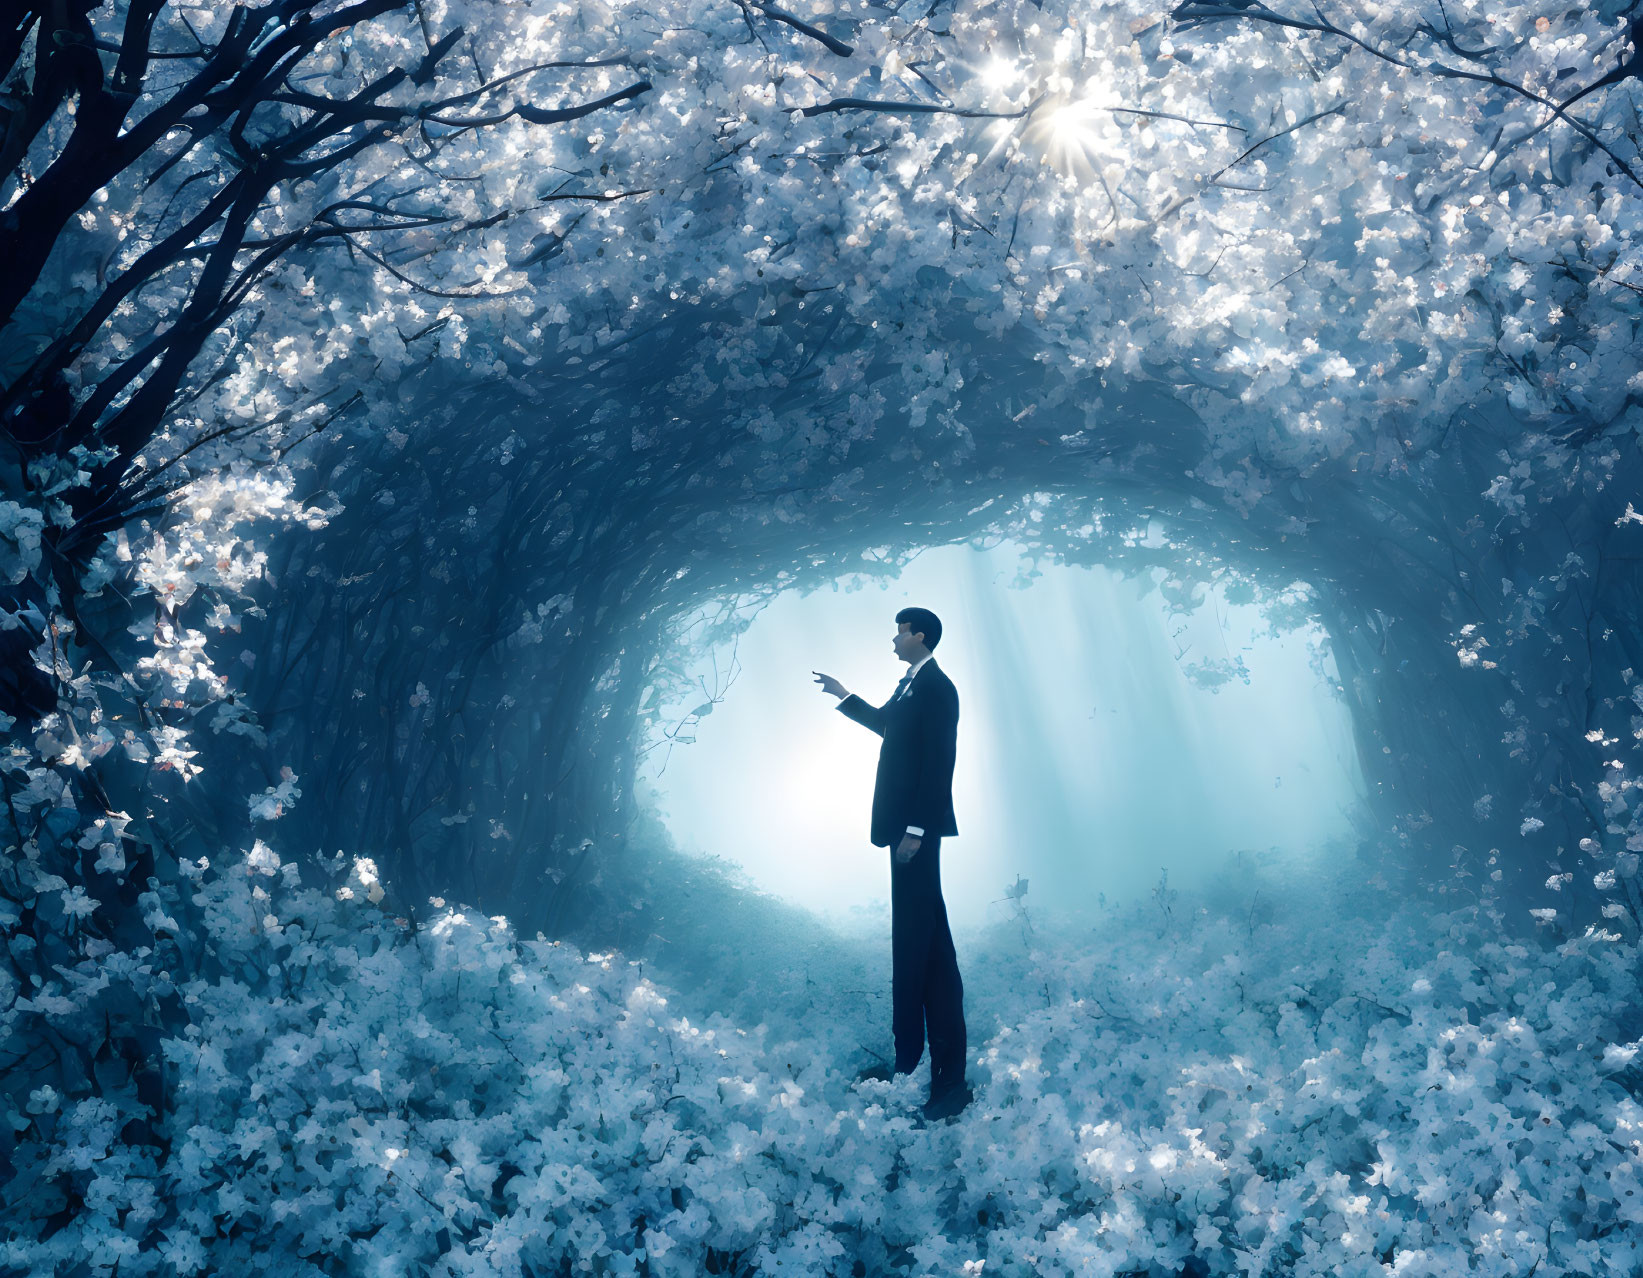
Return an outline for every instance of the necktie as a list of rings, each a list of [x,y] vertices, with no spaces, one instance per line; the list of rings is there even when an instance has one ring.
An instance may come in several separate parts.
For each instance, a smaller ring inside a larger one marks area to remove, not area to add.
[[[900,681],[892,698],[892,702],[901,700],[906,694],[911,682],[913,675],[909,671]]]

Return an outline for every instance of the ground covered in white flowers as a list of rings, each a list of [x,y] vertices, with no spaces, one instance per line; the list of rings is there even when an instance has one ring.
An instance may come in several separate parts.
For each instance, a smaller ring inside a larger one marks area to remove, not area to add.
[[[88,1175],[81,1219],[42,1242],[12,1241],[0,1266],[41,1271],[72,1256],[111,1258],[132,1220],[172,1213],[161,1249],[121,1258],[118,1273],[449,1274],[1176,1274],[1193,1254],[1214,1274],[1620,1274],[1643,1265],[1643,1108],[1636,1099],[1637,951],[1613,936],[1511,938],[1481,908],[1435,916],[1366,887],[1355,872],[1260,882],[1258,900],[1222,909],[1176,897],[1061,925],[1017,919],[961,941],[976,1101],[952,1124],[920,1125],[924,1077],[856,1084],[856,1071],[887,1043],[887,943],[775,935],[649,962],[516,936],[505,923],[446,908],[416,926],[381,913],[356,865],[339,901],[339,881],[307,883],[264,850],[195,873],[224,975],[182,987],[194,1025],[165,1046],[179,1102],[163,1167],[122,1166],[101,1099],[58,1112],[59,1173]]]

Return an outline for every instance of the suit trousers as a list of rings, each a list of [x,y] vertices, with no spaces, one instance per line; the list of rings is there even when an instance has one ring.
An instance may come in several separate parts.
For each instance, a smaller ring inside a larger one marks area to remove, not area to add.
[[[925,836],[910,862],[898,865],[891,846],[892,961],[892,1021],[896,1073],[912,1073],[922,1057],[927,1032],[931,1059],[931,1096],[938,1095],[964,1083],[967,1046],[962,1007],[963,989],[940,882],[940,836]]]

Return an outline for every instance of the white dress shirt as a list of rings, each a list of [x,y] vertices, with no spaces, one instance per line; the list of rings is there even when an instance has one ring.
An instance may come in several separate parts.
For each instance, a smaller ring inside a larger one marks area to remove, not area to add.
[[[934,654],[927,654],[911,665],[907,677],[909,681],[907,686],[900,695],[905,696],[910,693],[911,681],[918,671]],[[921,840],[924,834],[924,828],[908,825],[905,832]]]

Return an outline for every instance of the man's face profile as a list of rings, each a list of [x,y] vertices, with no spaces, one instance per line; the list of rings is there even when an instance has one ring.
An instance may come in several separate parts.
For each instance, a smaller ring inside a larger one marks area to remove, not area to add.
[[[898,631],[894,640],[894,646],[896,654],[900,659],[910,662],[914,659],[912,654],[915,647],[922,645],[923,639],[922,633],[916,634],[911,631],[910,623],[903,622],[898,624]]]

